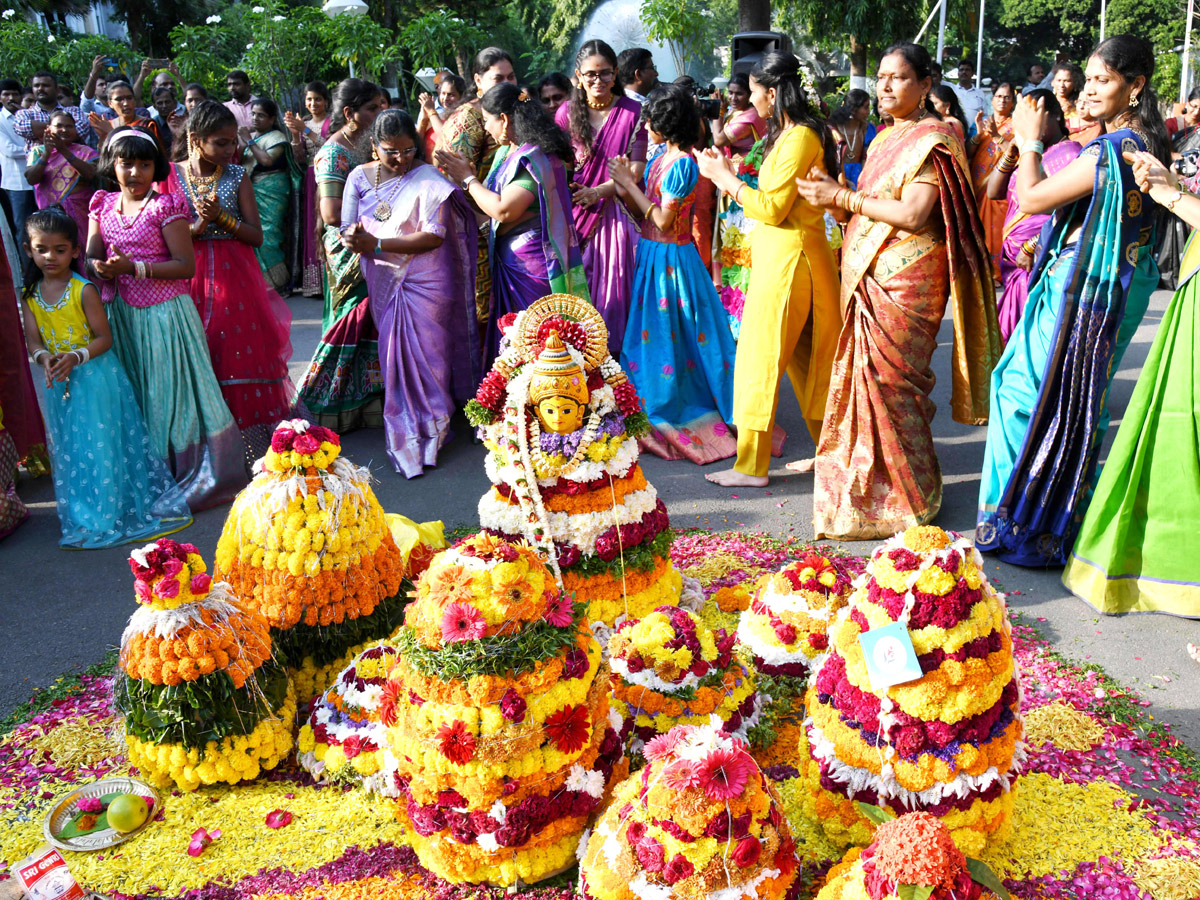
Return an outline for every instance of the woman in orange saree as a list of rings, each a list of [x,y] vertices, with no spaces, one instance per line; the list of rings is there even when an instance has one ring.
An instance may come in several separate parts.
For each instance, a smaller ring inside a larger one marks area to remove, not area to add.
[[[936,408],[928,396],[935,382],[930,363],[947,302],[952,308],[955,329],[952,413],[957,422],[983,425],[988,415],[989,376],[1000,351],[992,272],[961,141],[925,106],[930,85],[930,54],[921,46],[904,43],[889,47],[880,64],[877,83],[880,108],[894,115],[896,125],[875,140],[855,193],[827,181],[798,181],[801,194],[811,203],[852,212],[843,249],[841,302],[844,316],[815,467],[814,526],[817,538],[870,539],[887,537],[910,526],[929,523],[941,508],[942,480],[929,424]]]
[[[1015,94],[1010,84],[1003,83],[995,89],[992,100],[993,115],[986,119],[971,155],[971,176],[987,246],[992,258],[993,277],[1000,278],[1000,261],[1004,238],[1004,225],[1008,209],[1007,197],[992,200],[987,197],[987,184],[991,174],[1011,144],[1013,137],[1012,115],[1015,107]]]

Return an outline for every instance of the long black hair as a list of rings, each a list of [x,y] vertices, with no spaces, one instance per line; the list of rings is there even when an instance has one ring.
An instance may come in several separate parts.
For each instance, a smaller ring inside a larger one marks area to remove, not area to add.
[[[115,174],[115,163],[117,159],[128,159],[154,162],[153,180],[157,182],[164,181],[170,173],[169,163],[156,137],[147,128],[140,126],[120,126],[113,130],[103,145],[97,166],[97,173],[99,177],[117,181]]]
[[[32,233],[36,232],[47,235],[61,235],[67,238],[77,250],[80,246],[80,238],[76,221],[60,205],[57,204],[32,212],[26,220],[24,228],[24,242],[28,247],[32,242]],[[23,267],[23,285],[22,298],[28,301],[33,295],[45,276],[29,252]],[[78,263],[77,259],[73,259],[71,265],[72,270],[76,269]]]
[[[806,95],[804,84],[800,72],[800,61],[792,54],[779,51],[772,51],[764,55],[750,73],[750,77],[766,89],[775,88],[776,100],[768,121],[768,136],[765,150],[769,153],[783,128],[785,116],[795,125],[809,127],[823,143],[823,158],[827,173],[834,177],[840,172],[836,144],[819,111],[814,109]]]
[[[399,108],[389,108],[378,115],[371,126],[370,139],[373,145],[377,145],[383,141],[405,136],[411,140],[416,150],[415,158],[424,162],[423,142],[419,138],[414,120],[408,112]]]
[[[1139,75],[1145,78],[1144,88],[1136,95],[1137,106],[1131,105],[1129,111],[1134,122],[1134,129],[1140,132],[1147,142],[1149,151],[1167,166],[1171,165],[1170,145],[1163,119],[1159,110],[1157,96],[1151,85],[1151,79],[1155,70],[1155,56],[1153,45],[1147,39],[1127,34],[1120,34],[1107,38],[1097,46],[1092,55],[1098,58],[1111,70],[1119,74],[1125,82],[1132,83]]]
[[[835,125],[841,126],[850,120],[862,105],[871,103],[871,96],[864,90],[856,88],[848,91],[839,107],[830,114],[830,121]]]
[[[970,130],[972,123],[968,122],[956,92],[948,84],[943,83],[931,87],[930,97],[939,99],[949,107],[949,115],[957,120],[962,124],[964,131],[963,138],[965,139]]]
[[[507,61],[515,70],[515,64],[510,54],[500,47],[490,46],[478,52],[473,61],[472,76],[481,76],[501,61]]]
[[[585,156],[590,156],[593,146],[594,135],[589,117],[586,91],[581,80],[571,93],[568,119],[571,136],[584,148]],[[618,69],[618,58],[612,47],[603,40],[591,39],[582,45],[576,57],[575,68],[577,72],[586,59],[596,56],[603,58],[611,65],[615,76],[612,85],[613,96],[619,98],[622,94],[622,84]]]
[[[941,66],[933,61],[927,49],[922,45],[911,42],[896,42],[889,46],[881,55],[881,59],[891,55],[899,55],[913,70],[918,82],[928,78],[932,81],[934,66],[941,72]],[[926,95],[924,107],[927,113],[940,119],[929,95]]]
[[[482,108],[492,116],[508,115],[512,123],[514,137],[518,145],[529,144],[537,146],[548,156],[557,157],[568,166],[574,166],[574,152],[569,138],[563,131],[547,114],[539,99],[528,96],[524,90],[513,84],[505,83],[490,88],[481,98]]]
[[[347,107],[356,112],[382,93],[380,88],[372,82],[355,78],[347,78],[338,84],[333,96],[331,109],[330,128],[331,134],[345,126],[347,122],[344,111]]]

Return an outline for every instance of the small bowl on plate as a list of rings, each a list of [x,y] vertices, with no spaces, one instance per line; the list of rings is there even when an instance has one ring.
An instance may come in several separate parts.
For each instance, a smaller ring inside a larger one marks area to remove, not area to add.
[[[78,852],[89,852],[115,846],[134,837],[147,827],[157,814],[161,801],[159,795],[150,785],[136,778],[125,776],[117,776],[99,780],[78,788],[62,798],[46,816],[43,827],[44,838],[57,849]],[[99,798],[113,793],[136,794],[153,799],[154,804],[146,820],[134,830],[123,834],[110,827],[84,835],[61,839],[57,835],[76,814],[78,801],[92,797]]]

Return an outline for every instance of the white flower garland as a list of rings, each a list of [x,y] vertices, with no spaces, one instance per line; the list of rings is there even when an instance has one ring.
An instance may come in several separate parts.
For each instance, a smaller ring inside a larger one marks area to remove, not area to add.
[[[631,492],[625,496],[624,502],[608,510],[585,513],[547,512],[541,502],[540,492],[532,505],[537,512],[537,520],[542,526],[544,543],[552,546],[555,540],[573,545],[585,556],[594,554],[597,539],[611,527],[637,523],[657,507],[657,491],[648,484],[645,489]],[[524,505],[516,506],[497,497],[494,491],[489,491],[479,500],[478,511],[481,527],[498,530],[509,534],[521,534],[529,539],[533,536],[528,525],[532,523]]]

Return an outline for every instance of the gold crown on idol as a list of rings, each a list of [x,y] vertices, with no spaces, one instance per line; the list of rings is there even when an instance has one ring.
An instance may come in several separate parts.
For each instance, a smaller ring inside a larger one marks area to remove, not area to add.
[[[582,406],[589,400],[589,392],[583,370],[570,355],[557,330],[551,330],[544,348],[535,361],[530,386],[530,399],[535,405],[548,398],[565,397],[574,400]]]

